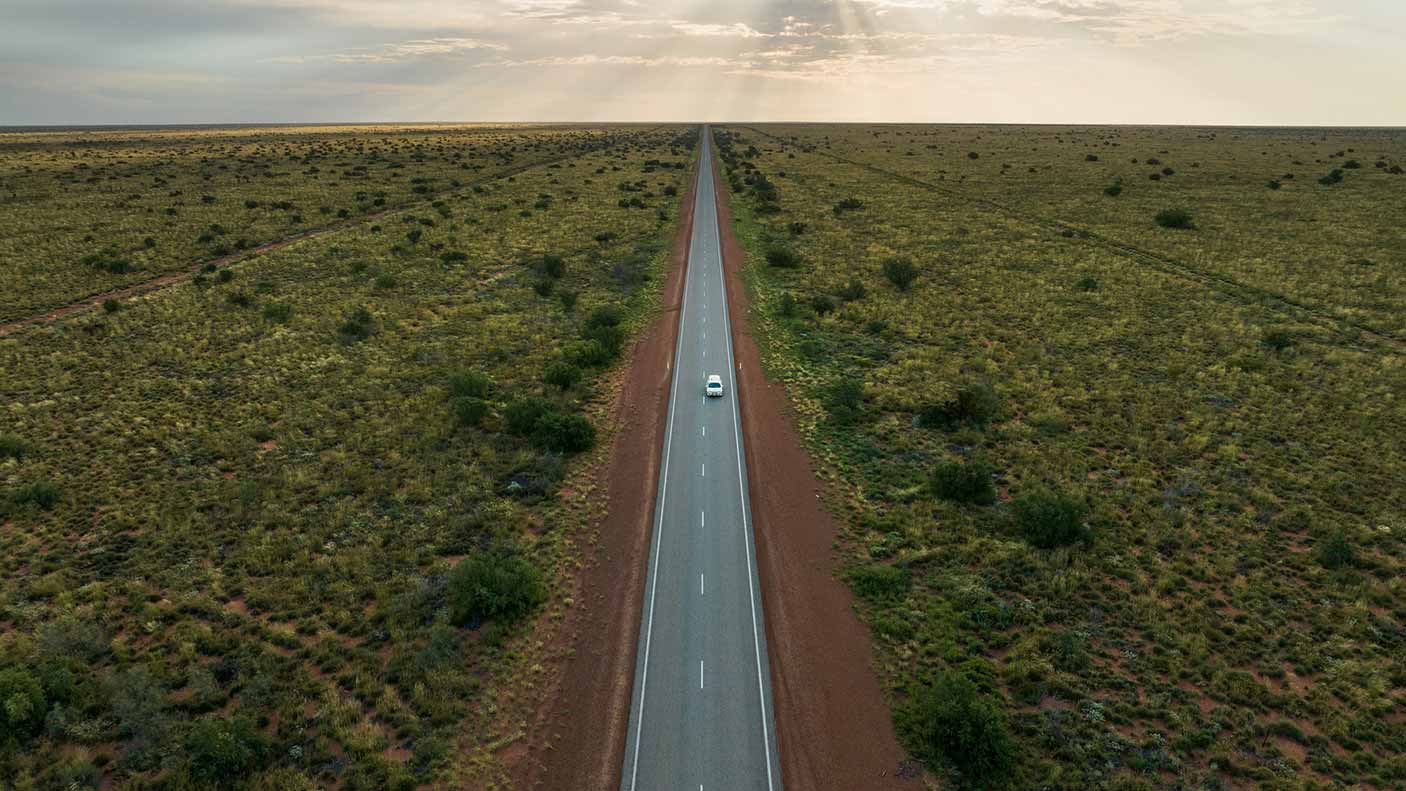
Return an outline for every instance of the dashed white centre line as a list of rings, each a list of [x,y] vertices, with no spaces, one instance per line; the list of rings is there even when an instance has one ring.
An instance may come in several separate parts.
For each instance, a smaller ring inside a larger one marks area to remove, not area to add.
[[[702,466],[701,473],[700,477],[706,477],[706,463],[703,463]]]
[[[702,689],[704,688],[704,661],[700,659],[699,665],[700,667],[700,679],[699,688]]]
[[[700,517],[700,526],[706,526],[706,512],[701,512]]]
[[[700,595],[705,595],[705,575],[700,573]]]

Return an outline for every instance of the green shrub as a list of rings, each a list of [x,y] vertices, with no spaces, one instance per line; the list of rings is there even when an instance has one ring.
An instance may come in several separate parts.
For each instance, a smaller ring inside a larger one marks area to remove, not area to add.
[[[472,556],[461,561],[449,575],[447,594],[450,621],[459,626],[474,626],[486,619],[509,625],[528,615],[547,599],[547,589],[540,571],[522,555],[499,552]]]
[[[835,299],[825,294],[817,294],[811,298],[811,305],[816,314],[820,316],[826,315],[834,311],[838,307]]]
[[[1012,504],[1017,526],[1027,541],[1037,547],[1047,549],[1088,541],[1090,537],[1089,530],[1084,521],[1087,511],[1083,503],[1069,496],[1044,490],[1038,490],[1016,498]]]
[[[1098,280],[1091,276],[1085,276],[1076,282],[1075,286],[1078,290],[1087,292],[1097,290],[1099,286]]]
[[[353,310],[339,327],[339,333],[345,342],[353,342],[365,340],[375,332],[374,318],[367,308],[361,306]]]
[[[1336,570],[1353,566],[1357,563],[1356,551],[1354,546],[1344,531],[1338,530],[1327,536],[1317,548],[1316,555],[1320,564],[1327,568]]]
[[[569,312],[573,310],[578,300],[579,295],[577,291],[568,289],[559,289],[557,293],[558,299],[564,311]]]
[[[471,397],[485,399],[491,395],[493,388],[493,382],[487,375],[479,371],[461,370],[450,374],[448,378],[448,384],[451,395],[455,397]]]
[[[1194,229],[1193,217],[1188,211],[1180,209],[1168,209],[1158,213],[1155,218],[1157,225],[1170,229]]]
[[[122,307],[122,303],[116,299],[108,298],[103,301],[102,305],[104,312],[111,314],[120,311]]]
[[[1271,190],[1280,190],[1282,187],[1282,182],[1277,179],[1271,179],[1266,182],[1266,187]]]
[[[995,699],[980,692],[974,682],[960,672],[942,671],[932,684],[916,694],[905,728],[918,756],[930,764],[949,763],[961,773],[963,785],[970,788],[999,788],[1005,785],[1014,770],[1015,749],[1006,718]]]
[[[264,305],[263,314],[265,319],[278,323],[286,323],[290,320],[293,313],[293,306],[288,303],[279,303],[271,302]]]
[[[1286,330],[1278,329],[1274,329],[1265,332],[1262,338],[1262,344],[1268,348],[1277,352],[1286,350],[1295,344],[1296,340],[1293,334]]]
[[[833,212],[837,217],[842,216],[845,211],[855,211],[864,208],[864,201],[851,197],[843,199],[835,204],[833,208]]]
[[[539,269],[544,276],[554,279],[559,279],[565,276],[566,270],[566,265],[565,261],[561,256],[552,254],[545,254],[540,261]]]
[[[481,398],[470,396],[464,396],[453,399],[453,409],[456,420],[461,425],[471,427],[478,426],[489,413],[489,405],[487,401]]]
[[[1123,191],[1123,187],[1121,183],[1115,183],[1104,189],[1104,194],[1109,197],[1118,197]]]
[[[30,451],[29,445],[18,437],[6,434],[7,435],[0,435],[0,458],[10,458],[18,461],[23,459]]]
[[[57,487],[47,481],[39,481],[28,485],[15,488],[10,491],[7,500],[16,507],[31,505],[45,511],[51,510],[57,503],[60,498],[60,493]]]
[[[269,744],[248,719],[241,717],[229,719],[214,717],[195,722],[183,742],[190,762],[191,777],[209,786],[228,787],[234,785],[233,781],[262,767],[270,752]]]
[[[47,709],[47,703],[42,685],[27,669],[17,666],[0,669],[0,746],[11,740],[22,742],[35,734],[43,723]]]
[[[398,283],[397,279],[393,274],[384,272],[377,275],[374,281],[375,288],[382,290],[387,290],[395,288]]]
[[[513,435],[528,436],[536,430],[539,421],[545,416],[556,412],[555,406],[549,401],[537,396],[525,396],[510,402],[503,411],[507,429]]]
[[[607,348],[597,341],[593,340],[587,340],[568,344],[563,351],[563,359],[567,362],[580,368],[588,368],[603,367],[610,364],[615,357]]]
[[[884,275],[893,285],[901,291],[907,291],[918,276],[918,272],[911,259],[904,257],[893,257],[884,261],[883,266]]]
[[[946,401],[926,407],[919,413],[919,424],[927,427],[950,428],[965,423],[981,427],[987,425],[999,415],[1001,403],[999,397],[990,385],[980,382],[969,382],[959,386],[955,394]]]
[[[850,585],[857,594],[872,601],[897,599],[907,594],[911,586],[911,573],[906,567],[896,566],[879,563],[874,563],[853,570],[849,575]]]
[[[1344,180],[1342,170],[1338,169],[1333,169],[1330,173],[1319,179],[1319,184],[1326,186],[1336,185]]]
[[[467,253],[460,251],[451,251],[442,252],[441,260],[444,264],[449,265],[462,264],[467,263],[469,259]]]
[[[555,412],[544,413],[537,421],[532,436],[534,444],[543,449],[560,453],[577,453],[590,449],[594,445],[596,438],[596,430],[588,419],[580,415],[567,415]]]
[[[864,298],[867,294],[867,290],[863,283],[856,278],[852,278],[849,283],[837,292],[837,296],[841,299],[847,302],[857,301]]]
[[[842,379],[828,388],[823,397],[823,404],[833,419],[842,422],[848,422],[856,419],[862,414],[864,390],[861,382],[851,379]]]
[[[797,316],[797,302],[791,293],[785,292],[780,297],[777,304],[777,313],[780,317],[787,318],[791,318]]]
[[[782,245],[772,245],[766,249],[764,254],[767,264],[773,267],[789,269],[798,268],[802,263],[798,254],[790,248]]]
[[[977,458],[966,463],[952,462],[942,462],[935,469],[929,484],[934,495],[940,499],[956,502],[983,505],[989,505],[995,501],[996,491],[992,478],[993,468],[985,460]]]
[[[543,379],[545,383],[555,386],[564,391],[570,388],[580,381],[582,377],[582,370],[577,366],[565,361],[554,361],[547,366],[543,373]]]
[[[586,333],[605,327],[618,327],[624,321],[624,312],[618,305],[603,305],[594,309],[587,318],[584,324],[584,329]]]

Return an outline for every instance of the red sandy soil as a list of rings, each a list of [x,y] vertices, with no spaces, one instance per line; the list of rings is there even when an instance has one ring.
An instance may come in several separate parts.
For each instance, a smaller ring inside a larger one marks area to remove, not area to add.
[[[673,244],[662,300],[664,308],[636,343],[609,420],[613,438],[608,460],[598,475],[607,498],[607,514],[599,526],[598,540],[588,552],[568,619],[552,643],[553,662],[541,712],[528,731],[526,749],[519,750],[508,770],[515,788],[572,791],[618,788],[627,735],[646,567],[672,375],[671,370],[692,224],[695,186],[691,184],[681,199],[682,222]]]
[[[731,312],[733,339],[753,523],[755,529],[783,784],[790,791],[876,791],[920,788],[917,771],[896,739],[890,711],[874,672],[869,631],[854,615],[852,594],[835,576],[837,523],[820,501],[820,486],[791,419],[793,412],[784,387],[765,378],[757,343],[748,331],[750,301],[742,276],[746,254],[735,235],[727,199],[727,180],[716,172],[717,207]]]

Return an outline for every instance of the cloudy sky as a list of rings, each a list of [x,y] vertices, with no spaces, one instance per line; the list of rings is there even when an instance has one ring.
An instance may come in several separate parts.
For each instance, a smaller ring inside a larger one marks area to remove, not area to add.
[[[249,0],[0,0],[0,125],[321,121],[624,120],[801,120],[1406,125],[1406,0]]]

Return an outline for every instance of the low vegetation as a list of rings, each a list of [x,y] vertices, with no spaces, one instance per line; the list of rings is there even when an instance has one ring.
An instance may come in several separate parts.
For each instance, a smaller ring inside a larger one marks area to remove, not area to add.
[[[88,228],[94,216],[120,217],[80,195],[128,180],[128,169],[186,193],[179,212],[223,225],[215,241],[246,232],[229,213],[304,213],[304,228],[353,207],[347,223],[335,230],[149,293],[114,312],[94,310],[0,338],[0,682],[0,788],[503,788],[508,780],[496,749],[520,737],[540,698],[537,669],[565,610],[588,518],[586,492],[608,386],[628,340],[657,306],[667,242],[676,231],[677,204],[696,138],[680,128],[513,129],[212,131],[103,136],[89,149],[31,135],[0,135],[0,148],[44,173],[6,172],[7,185],[59,178],[87,159],[103,177],[58,190],[74,202],[41,223]],[[38,308],[80,293],[45,275],[28,291],[0,287],[8,311]],[[386,207],[405,194],[439,196],[375,218],[377,183],[387,183]],[[184,263],[178,231],[143,223],[141,232]],[[188,148],[179,163],[211,161],[188,180],[158,155],[166,144]],[[247,176],[239,156],[263,162],[279,175],[244,182],[224,175],[219,163]],[[340,201],[332,169],[367,192],[365,203]],[[115,228],[94,229],[92,247],[132,248]],[[533,291],[544,277],[575,296],[574,308]],[[617,207],[617,182],[626,177],[646,210]],[[512,166],[540,163],[492,179],[513,147]],[[126,251],[146,278],[159,264]]]

